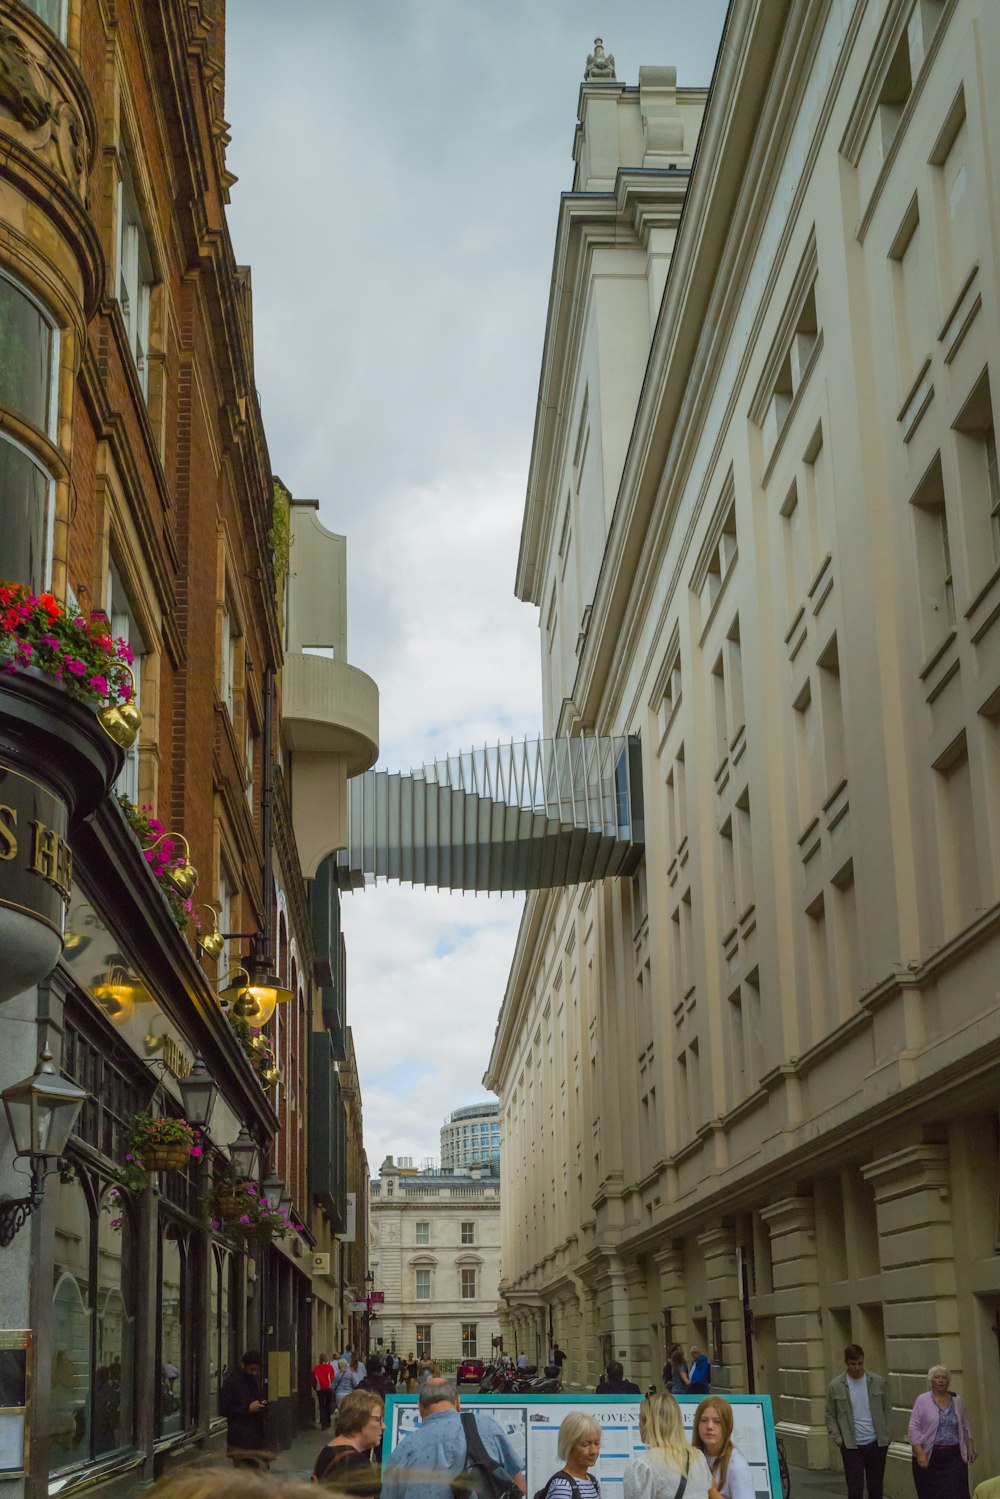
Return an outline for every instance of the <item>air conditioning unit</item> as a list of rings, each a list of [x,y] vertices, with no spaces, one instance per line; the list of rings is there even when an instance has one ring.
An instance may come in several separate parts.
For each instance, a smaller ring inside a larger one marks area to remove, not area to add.
[[[312,1256],[312,1271],[313,1275],[329,1275],[330,1271],[330,1254],[328,1253],[314,1253]]]

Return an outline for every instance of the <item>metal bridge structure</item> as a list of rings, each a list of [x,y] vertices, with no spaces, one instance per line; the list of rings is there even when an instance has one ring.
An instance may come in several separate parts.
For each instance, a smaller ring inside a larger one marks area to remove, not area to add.
[[[452,891],[498,893],[560,888],[635,872],[644,851],[644,834],[640,744],[636,736],[582,736],[529,740],[457,754],[405,774],[370,769],[348,781],[348,847],[337,854],[337,879],[341,889],[359,889],[383,879]]]

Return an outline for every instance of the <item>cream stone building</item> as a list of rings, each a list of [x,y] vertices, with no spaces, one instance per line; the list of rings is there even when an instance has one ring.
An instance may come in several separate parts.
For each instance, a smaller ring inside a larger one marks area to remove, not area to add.
[[[467,1356],[489,1359],[492,1339],[500,1332],[497,1311],[500,1270],[500,1182],[496,1161],[448,1173],[402,1169],[388,1156],[380,1168],[378,1178],[369,1184],[369,1260],[375,1291],[384,1294],[384,1303],[375,1305],[371,1329],[372,1349],[381,1341],[386,1350],[456,1362]]]
[[[501,1098],[504,1326],[540,1355],[553,1333],[568,1352],[567,1381],[591,1385],[612,1353],[641,1386],[657,1379],[672,1339],[708,1347],[718,1388],[769,1390],[791,1461],[821,1467],[836,1459],[823,1425],[823,1394],[851,1338],[887,1376],[895,1412],[888,1492],[911,1493],[906,1418],[933,1362],[951,1366],[991,1474],[1000,1468],[1000,1169],[1000,490],[995,439],[998,321],[1000,6],[983,0],[733,0],[710,95],[675,87],[672,69],[641,69],[638,87],[591,81],[581,87],[572,191],[562,197],[516,593],[539,609],[547,732],[638,735],[643,773],[646,860],[634,878],[528,896],[485,1084]]]

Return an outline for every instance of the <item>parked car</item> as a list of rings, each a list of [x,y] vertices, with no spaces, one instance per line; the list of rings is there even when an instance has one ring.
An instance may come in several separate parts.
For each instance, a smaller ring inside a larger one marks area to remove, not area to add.
[[[482,1380],[485,1373],[485,1364],[483,1360],[475,1358],[461,1360],[457,1369],[457,1382],[460,1384],[464,1382],[473,1382],[478,1383]]]

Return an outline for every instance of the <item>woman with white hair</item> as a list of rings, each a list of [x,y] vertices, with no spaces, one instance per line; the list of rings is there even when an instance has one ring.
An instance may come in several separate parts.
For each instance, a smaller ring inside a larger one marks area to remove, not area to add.
[[[916,1397],[909,1422],[908,1436],[913,1449],[913,1476],[918,1499],[969,1499],[968,1465],[975,1460],[976,1452],[961,1398],[950,1390],[950,1370],[937,1364],[928,1371],[928,1391]]]
[[[599,1482],[589,1471],[598,1460],[601,1442],[601,1430],[597,1423],[584,1412],[572,1411],[561,1422],[558,1435],[557,1452],[563,1467],[550,1477],[542,1493],[546,1499],[601,1499]]]

